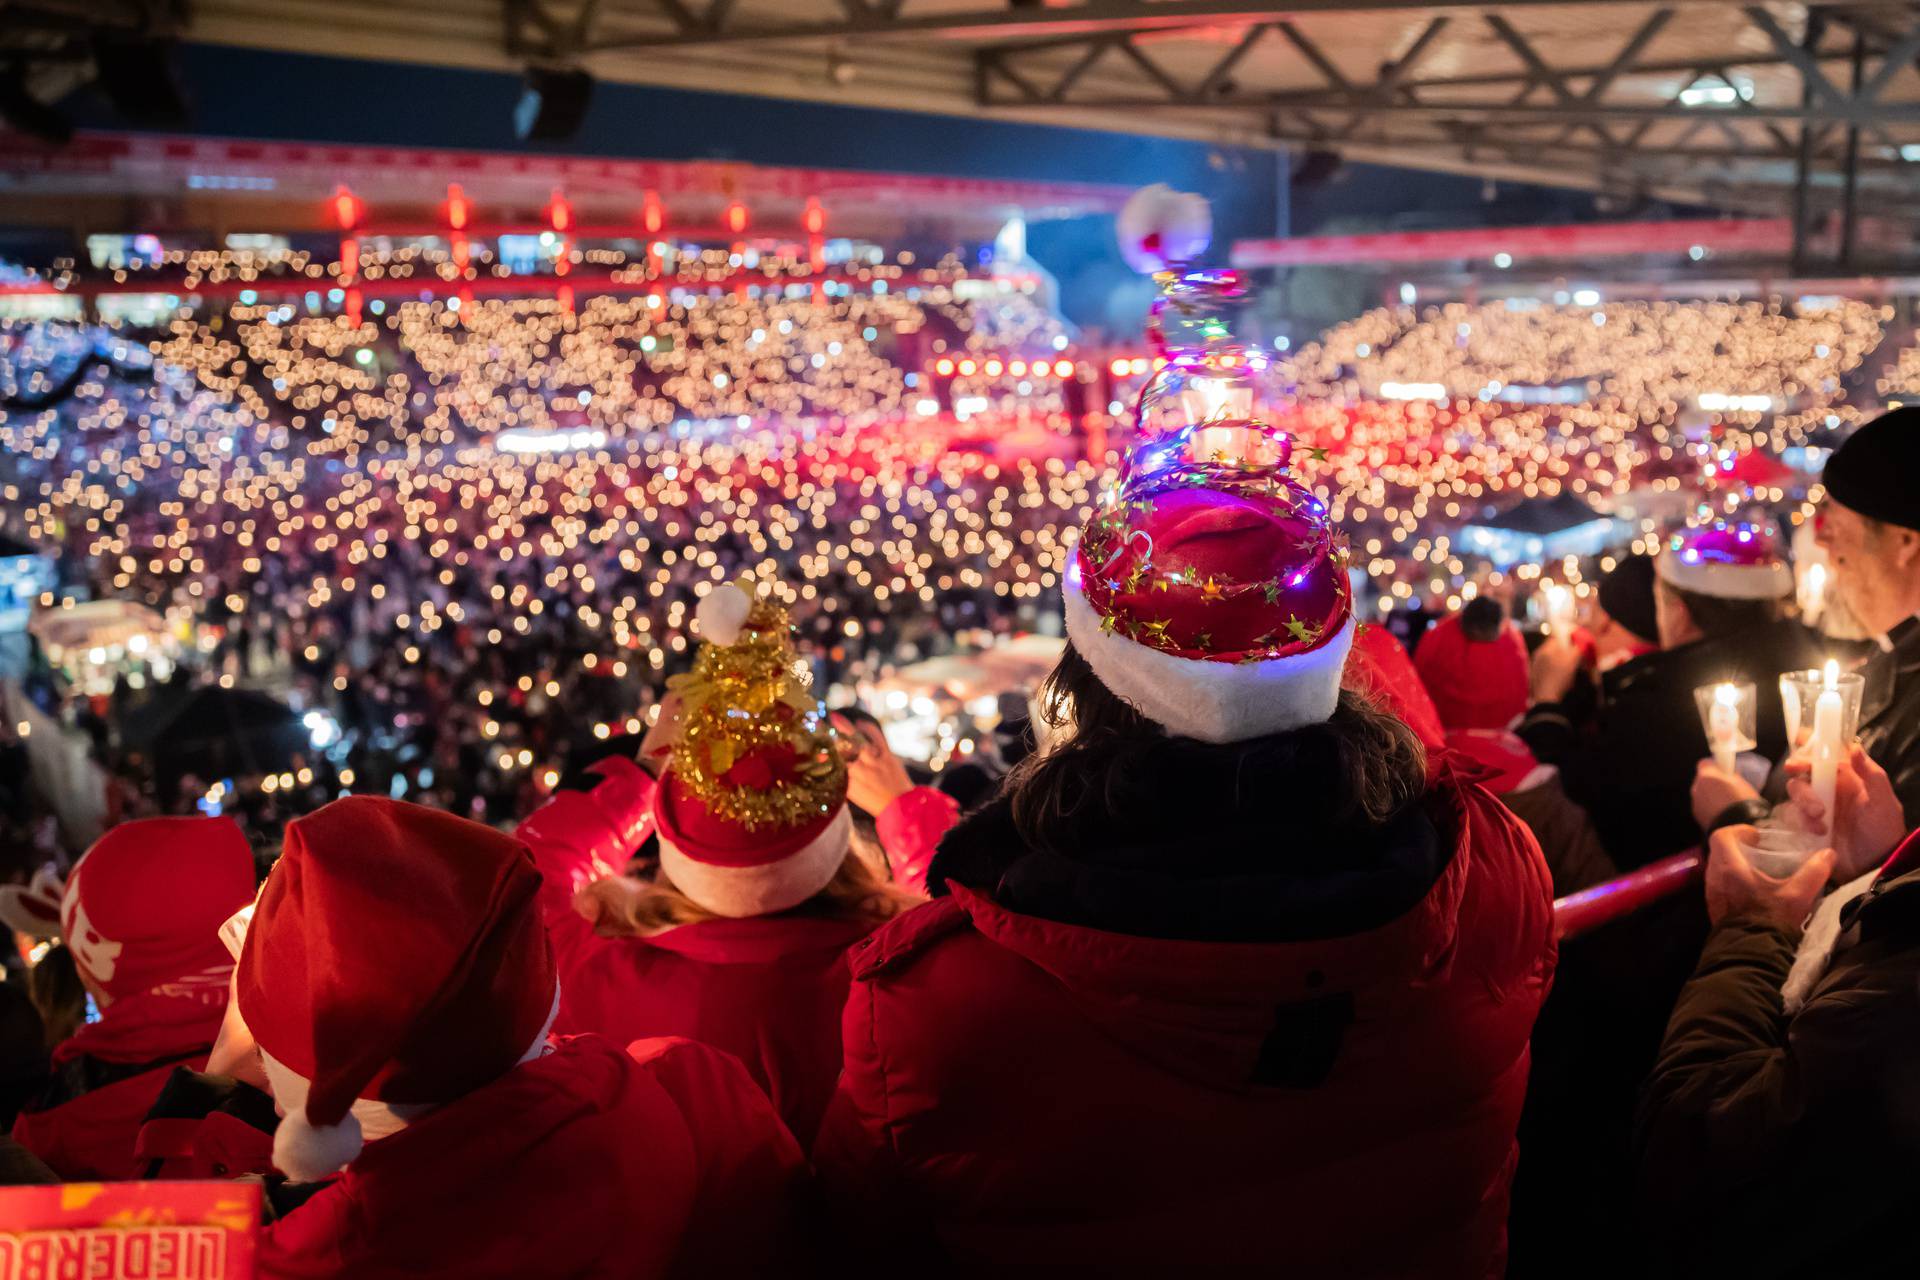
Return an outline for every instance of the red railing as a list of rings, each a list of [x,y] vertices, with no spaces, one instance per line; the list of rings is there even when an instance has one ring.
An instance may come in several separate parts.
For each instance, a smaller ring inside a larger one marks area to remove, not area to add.
[[[1619,919],[1687,887],[1701,876],[1705,860],[1703,852],[1697,849],[1666,858],[1619,877],[1554,901],[1555,936],[1564,941]]]

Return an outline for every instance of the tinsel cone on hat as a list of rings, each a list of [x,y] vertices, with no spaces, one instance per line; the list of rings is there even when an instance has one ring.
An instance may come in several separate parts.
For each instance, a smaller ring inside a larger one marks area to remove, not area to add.
[[[692,670],[668,682],[680,702],[680,726],[654,806],[661,845],[662,868],[675,887],[707,909],[728,917],[766,914],[796,906],[825,887],[846,855],[850,831],[845,766],[819,703],[811,696],[806,668],[793,647],[787,613],[746,585],[722,585],[703,600],[695,614],[703,641]]]
[[[1269,422],[1211,419],[1147,439],[1136,449],[1122,482],[1091,518],[1075,551],[1064,586],[1068,636],[1107,686],[1175,734],[1213,742],[1238,741],[1326,720],[1333,712],[1354,629],[1344,544],[1328,525],[1325,504],[1290,474],[1291,440]],[[1213,441],[1227,441],[1231,452],[1220,452]]]

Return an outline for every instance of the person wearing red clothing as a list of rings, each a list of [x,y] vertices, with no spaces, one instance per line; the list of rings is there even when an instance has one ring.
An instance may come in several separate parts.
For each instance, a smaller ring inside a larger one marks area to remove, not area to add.
[[[522,843],[478,824],[400,801],[353,796],[289,823],[284,854],[264,885],[235,970],[235,1015],[220,1046],[226,1059],[246,1040],[283,1115],[273,1139],[273,1164],[295,1182],[321,1184],[306,1200],[263,1230],[256,1266],[262,1277],[391,1277],[652,1276],[750,1273],[792,1256],[794,1195],[804,1165],[798,1148],[736,1060],[702,1045],[665,1039],[620,1046],[597,1036],[547,1038],[557,1007],[556,969],[535,904],[541,879]]]
[[[745,618],[730,630],[707,604],[699,615],[705,643],[690,681],[677,687],[684,712],[659,786],[630,760],[608,760],[595,767],[604,779],[590,792],[562,792],[519,829],[544,876],[542,907],[561,969],[561,1031],[595,1031],[621,1042],[642,1036],[681,1035],[737,1055],[802,1142],[811,1138],[840,1070],[839,1017],[850,982],[845,950],[915,899],[883,880],[850,845],[845,752],[817,713],[800,713],[784,612],[727,586],[715,593]],[[933,843],[952,821],[951,801],[944,822],[886,816],[915,798],[911,791],[885,803],[880,826],[923,872]],[[617,876],[649,829],[661,836],[661,868],[651,881]],[[744,671],[779,688],[752,709],[733,705],[718,683]],[[720,708],[744,712],[702,721],[697,708]],[[707,764],[714,752],[727,756],[729,768],[714,773]],[[719,735],[741,733],[739,746]]]
[[[1277,464],[1170,454],[1158,437],[1081,535],[1063,583],[1069,645],[1042,694],[1056,743],[1015,770],[1002,794],[947,835],[928,878],[934,901],[897,919],[853,949],[854,982],[842,1024],[846,1068],[813,1150],[830,1203],[891,1254],[969,1274],[1069,1269],[1098,1275],[1498,1276],[1532,1026],[1555,965],[1548,872],[1526,827],[1442,756],[1431,773],[1416,735],[1341,682],[1353,626],[1349,583],[1320,501]]]
[[[123,823],[104,834],[74,867],[61,899],[60,930],[80,977],[101,1015],[54,1048],[50,1085],[17,1117],[12,1135],[64,1178],[75,1180],[124,1180],[143,1176],[134,1145],[145,1115],[176,1066],[202,1067],[221,1023],[233,961],[217,937],[220,924],[253,898],[255,887],[252,854],[242,832],[231,820],[215,818],[152,818]]]
[[[1444,736],[1441,716],[1400,640],[1382,626],[1358,625],[1342,684],[1371,697],[1406,723],[1430,750],[1443,744]]]
[[[1444,746],[1480,767],[1482,783],[1529,826],[1545,855],[1557,897],[1589,888],[1619,874],[1585,810],[1568,796],[1555,768],[1538,760],[1524,740],[1510,728],[1526,713],[1529,699],[1529,661],[1523,640],[1496,600],[1481,596],[1430,629],[1419,647],[1417,664],[1445,730]]]
[[[1529,655],[1519,629],[1505,617],[1499,601],[1483,595],[1467,602],[1461,610],[1437,622],[1422,638],[1413,661],[1443,724],[1449,729],[1509,730],[1526,711],[1529,700]]]

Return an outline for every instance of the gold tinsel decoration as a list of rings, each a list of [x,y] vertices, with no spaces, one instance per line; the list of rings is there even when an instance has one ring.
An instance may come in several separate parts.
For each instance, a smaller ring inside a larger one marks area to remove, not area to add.
[[[768,600],[757,598],[751,579],[737,585],[754,601],[733,643],[703,642],[691,670],[668,679],[668,688],[680,697],[680,730],[671,750],[671,768],[683,786],[716,816],[752,829],[802,826],[831,812],[845,799],[846,770],[832,730],[810,690],[810,674],[793,646],[786,610]],[[781,744],[790,746],[797,756],[794,778],[762,789],[729,784],[723,776],[754,750]]]

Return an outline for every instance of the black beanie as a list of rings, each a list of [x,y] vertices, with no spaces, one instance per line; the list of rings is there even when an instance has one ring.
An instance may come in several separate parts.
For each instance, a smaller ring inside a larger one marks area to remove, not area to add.
[[[1655,563],[1653,556],[1635,555],[1623,560],[1600,580],[1597,589],[1598,603],[1607,615],[1629,632],[1646,643],[1659,643],[1654,599]]]
[[[1821,477],[1828,494],[1841,505],[1869,519],[1920,530],[1920,407],[1898,407],[1857,428],[1829,457]]]

